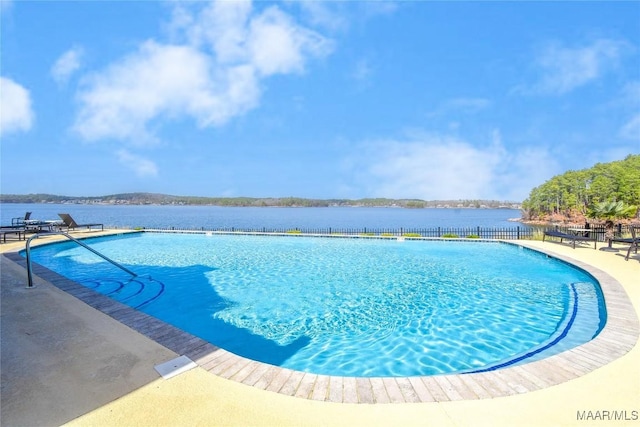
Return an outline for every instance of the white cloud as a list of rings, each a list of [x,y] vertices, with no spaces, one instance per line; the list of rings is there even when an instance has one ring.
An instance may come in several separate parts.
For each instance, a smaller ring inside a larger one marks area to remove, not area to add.
[[[632,140],[640,141],[640,112],[634,116],[627,122],[623,126],[620,130],[619,134],[622,138]]]
[[[54,64],[51,70],[51,73],[55,81],[60,84],[65,84],[73,74],[75,72],[81,67],[81,60],[83,53],[83,48],[75,47],[62,54]]]
[[[446,115],[453,113],[456,114],[474,114],[491,107],[491,101],[485,98],[462,97],[460,98],[455,98],[447,100],[439,106],[433,111],[427,114],[428,117],[434,117]]]
[[[574,48],[567,47],[557,44],[551,44],[542,51],[536,59],[536,66],[541,70],[541,76],[539,82],[526,92],[546,94],[563,94],[596,80],[611,68],[616,66],[627,46],[626,42],[606,39],[600,39],[586,46]]]
[[[348,27],[348,23],[342,11],[338,10],[344,6],[343,2],[309,1],[302,1],[295,4],[299,5],[304,14],[313,25],[320,26],[332,31],[344,29]]]
[[[224,122],[235,111],[230,111],[227,102],[239,109],[237,97],[229,100],[228,92],[233,92],[230,82],[237,84],[242,79],[250,78],[232,69],[217,77],[217,82],[212,79],[210,58],[191,47],[163,45],[150,41],[142,45],[138,51],[101,73],[86,79],[84,89],[79,94],[81,109],[77,117],[74,129],[87,140],[106,138],[127,139],[139,144],[153,142],[154,138],[146,129],[147,123],[161,115],[173,117],[183,114],[194,116],[201,125]]]
[[[4,77],[0,77],[0,135],[4,135],[8,133],[31,130],[34,118],[29,91],[22,86],[10,79]]]
[[[133,170],[139,177],[154,177],[158,175],[158,169],[156,164],[152,161],[131,153],[128,150],[122,149],[116,153],[119,161],[127,167]]]
[[[451,100],[447,103],[447,107],[453,109],[457,109],[465,111],[473,112],[484,109],[490,106],[490,101],[484,98],[456,98]]]
[[[248,24],[252,9],[251,1],[215,1],[210,3],[199,13],[192,13],[182,7],[178,18],[183,24],[176,22],[176,27],[185,33],[187,39],[190,44],[201,49],[210,49],[215,55],[215,60],[220,64],[233,64],[247,61],[246,41],[248,34]]]
[[[632,107],[636,108],[640,107],[640,81],[634,81],[626,84],[622,89],[621,97],[621,101],[625,104],[631,105]]]
[[[394,1],[386,1],[376,0],[374,1],[355,2],[333,1],[289,1],[288,4],[294,4],[300,8],[304,20],[313,26],[325,29],[333,33],[344,32],[356,23],[362,23],[380,17],[390,16],[396,12],[399,7],[398,2]]]
[[[620,129],[618,134],[621,138],[629,140],[634,140],[640,143],[640,82],[636,81],[626,84],[622,89],[620,96],[617,99],[617,104],[622,106],[631,112],[631,118],[626,121]]]
[[[370,64],[370,62],[366,59],[363,58],[356,61],[351,74],[351,78],[357,83],[360,88],[366,87],[370,84],[373,74],[373,68]]]
[[[377,16],[394,14],[397,11],[399,3],[394,1],[370,1],[366,2],[362,2],[358,3],[364,16],[369,19]]]
[[[451,198],[454,194],[456,198],[473,198],[490,185],[493,171],[499,159],[499,154],[490,149],[480,150],[463,141],[450,137],[426,136],[420,140],[405,142],[396,141],[379,144],[375,150],[376,154],[369,171],[377,185],[373,191],[379,197],[415,197],[423,199],[440,199]]]
[[[485,146],[475,146],[465,140],[445,135],[426,134],[415,136],[407,140],[381,141],[367,144],[365,155],[353,160],[351,166],[359,170],[359,179],[367,186],[366,191],[374,197],[407,198],[418,198],[427,200],[448,199],[479,199],[522,200],[528,196],[530,190],[557,172],[558,165],[543,148],[524,148],[514,152],[507,151],[503,146],[499,132],[495,131],[489,144]]]
[[[555,175],[566,171],[566,167],[562,165],[546,147],[524,147],[511,152],[506,153],[501,160],[501,166],[494,170],[493,190],[495,195],[491,198],[503,200],[521,201],[528,197],[532,189],[540,185]]]
[[[323,37],[315,32],[297,25],[292,21],[290,17],[282,12],[276,7],[270,7],[263,13],[252,20],[250,24],[250,29],[247,41],[247,46],[250,56],[250,62],[262,74],[267,76],[278,73],[284,74],[303,71],[306,57],[323,56],[329,53],[332,45]]]
[[[327,55],[331,49],[331,43],[321,35],[298,25],[287,15],[274,5],[259,13],[253,13],[249,2],[217,1],[193,13],[182,4],[178,5],[171,28],[175,38],[188,40],[187,44],[165,44],[151,40],[141,45],[137,51],[113,64],[103,71],[85,79],[82,91],[77,95],[81,106],[73,128],[88,140],[112,138],[144,143],[154,142],[155,138],[148,129],[151,122],[159,118],[178,118],[186,116],[194,118],[200,127],[219,126],[257,106],[260,100],[263,79],[271,75],[303,72],[309,58]]]

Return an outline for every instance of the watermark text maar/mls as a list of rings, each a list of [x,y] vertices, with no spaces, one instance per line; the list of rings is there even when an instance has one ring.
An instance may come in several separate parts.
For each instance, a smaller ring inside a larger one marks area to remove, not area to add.
[[[579,421],[638,421],[640,418],[640,411],[636,410],[578,410],[576,413],[576,419]]]

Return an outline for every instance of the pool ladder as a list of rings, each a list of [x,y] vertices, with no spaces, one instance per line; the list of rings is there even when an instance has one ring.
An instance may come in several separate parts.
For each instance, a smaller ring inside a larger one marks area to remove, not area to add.
[[[42,234],[44,235],[62,235],[100,257],[115,266],[136,278],[137,274],[102,254],[79,240],[64,232],[58,231],[56,232],[50,232]],[[27,288],[33,288],[33,278],[31,257],[30,250],[30,245],[32,240],[39,237],[39,234],[35,234],[26,241],[25,251],[26,249],[26,257],[28,281]]]

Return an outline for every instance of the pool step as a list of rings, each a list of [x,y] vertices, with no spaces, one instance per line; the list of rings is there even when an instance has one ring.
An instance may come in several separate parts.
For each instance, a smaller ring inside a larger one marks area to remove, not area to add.
[[[117,279],[107,278],[86,280],[81,282],[82,284],[116,300],[137,309],[142,307],[158,298],[164,292],[165,284],[148,276],[138,276],[125,281]]]

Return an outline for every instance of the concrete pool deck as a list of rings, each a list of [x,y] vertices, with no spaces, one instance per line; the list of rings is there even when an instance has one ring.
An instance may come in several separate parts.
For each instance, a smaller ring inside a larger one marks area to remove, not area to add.
[[[262,390],[215,375],[200,366],[169,379],[163,379],[154,369],[155,365],[176,358],[179,354],[144,336],[41,279],[36,280],[37,289],[25,290],[26,274],[24,268],[2,256],[2,425],[149,425],[501,425],[581,425],[640,424],[640,352],[636,333],[632,349],[604,365],[583,375],[538,390],[492,398],[421,403],[377,404],[335,403],[294,397]],[[637,314],[640,309],[640,254],[633,255],[629,261],[624,260],[624,253],[611,253],[548,242],[522,241],[518,243],[586,263],[606,272],[622,285]],[[24,242],[0,244],[0,251],[9,252],[24,248]]]

